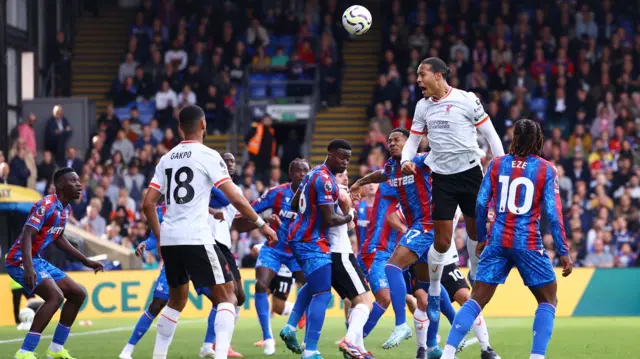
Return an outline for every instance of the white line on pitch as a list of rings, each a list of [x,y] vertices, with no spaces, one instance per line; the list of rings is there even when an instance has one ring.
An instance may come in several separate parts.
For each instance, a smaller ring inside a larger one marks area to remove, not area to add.
[[[100,330],[81,332],[73,332],[68,336],[86,336],[99,334],[103,334],[117,332],[128,331],[132,330],[135,326],[129,326],[127,327],[120,327]],[[4,340],[0,340],[0,345],[18,342],[22,342],[25,338],[23,337],[19,338]],[[180,321],[180,324],[182,324],[205,321],[203,319],[188,319]],[[53,338],[53,335],[45,335],[40,338],[43,339],[48,339]],[[155,322],[152,327],[156,326]]]

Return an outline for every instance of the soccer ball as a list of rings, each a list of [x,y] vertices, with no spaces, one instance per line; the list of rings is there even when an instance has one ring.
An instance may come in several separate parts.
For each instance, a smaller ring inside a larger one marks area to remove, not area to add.
[[[35,315],[35,311],[33,309],[29,308],[24,308],[20,310],[19,315],[19,319],[21,323],[30,323],[32,322]]]
[[[371,14],[368,9],[362,6],[358,5],[353,5],[346,10],[343,14],[342,21],[343,26],[348,33],[356,35],[361,35],[367,32],[370,28],[372,24],[372,18]]]

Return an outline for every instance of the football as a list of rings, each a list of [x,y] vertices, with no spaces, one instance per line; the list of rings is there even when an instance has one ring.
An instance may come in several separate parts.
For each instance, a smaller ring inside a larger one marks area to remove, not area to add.
[[[362,6],[358,5],[353,5],[346,10],[343,15],[342,19],[342,23],[345,30],[351,34],[356,35],[361,35],[367,32],[370,28],[372,24],[372,18],[371,14],[368,9]]]

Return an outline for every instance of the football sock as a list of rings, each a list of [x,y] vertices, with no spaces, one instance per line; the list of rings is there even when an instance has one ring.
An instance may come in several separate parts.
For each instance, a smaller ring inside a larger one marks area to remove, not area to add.
[[[70,327],[65,326],[61,324],[58,324],[54,333],[53,337],[52,342],[49,347],[50,350],[54,352],[58,352],[62,350],[70,333]]]
[[[36,348],[39,343],[41,337],[41,333],[33,332],[28,332],[25,337],[25,338],[21,347],[22,352],[34,352]]]
[[[416,339],[418,348],[422,347],[426,349],[427,347],[427,334],[429,326],[428,318],[426,312],[419,309],[416,309],[413,314],[414,318],[414,325],[416,332]]]
[[[129,339],[128,344],[135,346],[138,342],[146,333],[155,319],[155,317],[150,314],[148,310],[145,310],[138,321]]]
[[[439,253],[432,245],[428,252],[428,264],[430,272],[430,284],[428,294],[431,296],[439,296],[441,291],[440,284],[444,265],[445,255],[444,253]]]
[[[531,354],[530,357],[530,359],[544,359],[545,357],[543,355],[537,354]]]
[[[314,294],[310,303],[309,308],[307,322],[308,326],[308,330],[305,342],[306,342],[306,350],[313,352],[317,351],[318,343],[325,318],[326,311],[332,295],[330,291]]]
[[[376,301],[373,305],[373,307],[370,313],[367,321],[363,329],[363,337],[366,338],[376,325],[381,317],[385,312],[387,308],[384,307]]]
[[[535,316],[533,324],[533,342],[531,354],[536,354],[544,357],[546,353],[548,344],[551,338],[554,326],[554,322],[556,307],[548,303],[540,303],[535,313]]]
[[[350,343],[355,344],[357,341],[358,336],[361,336],[363,332],[363,328],[368,319],[370,312],[366,304],[359,304],[350,310],[349,322],[349,326],[346,334],[346,338]]]
[[[291,313],[288,319],[287,325],[291,326],[295,330],[300,319],[303,315],[309,306],[312,298],[311,292],[308,284],[305,284],[298,292],[295,304]],[[307,324],[309,318],[307,316]]]
[[[255,293],[255,305],[263,336],[263,340],[271,339],[273,338],[271,329],[269,308],[268,293],[264,292]]]
[[[395,325],[398,326],[406,323],[406,288],[403,275],[403,270],[397,266],[390,264],[385,264],[385,274],[386,274],[390,289],[391,302],[395,313]]]
[[[429,322],[428,324],[428,328],[426,338],[426,345],[427,349],[432,349],[438,346],[437,338],[439,327],[439,325],[440,321],[436,322]],[[425,314],[425,318],[429,318]]]
[[[240,316],[241,306],[236,306],[235,311],[234,324],[237,324],[237,322]]]
[[[208,344],[209,343],[213,344],[214,343],[216,338],[215,323],[217,311],[216,307],[212,307],[212,308],[209,314],[207,322],[207,328],[205,336],[204,343]]]
[[[153,353],[153,359],[166,359],[169,347],[171,343],[176,330],[178,320],[180,316],[180,312],[170,307],[166,306],[160,315],[157,325],[157,331],[156,340]]]
[[[475,281],[477,267],[479,260],[479,259],[476,255],[476,250],[478,242],[470,239],[468,239],[466,245],[467,243],[467,247],[469,258],[469,275],[471,279]]]
[[[457,313],[453,322],[447,341],[447,347],[451,347],[454,348],[454,354],[459,345],[473,325],[477,317],[481,312],[481,308],[477,302],[472,299],[464,304]]]
[[[479,314],[474,323],[473,328],[475,334],[481,347],[481,350],[487,350],[490,345],[489,339],[489,335],[485,320],[484,319],[482,314]]]
[[[228,354],[235,325],[235,314],[236,307],[230,303],[227,302],[218,304],[217,308],[217,312],[214,325],[216,334],[215,345],[215,358],[220,359],[227,359]]]
[[[294,303],[287,301],[284,304],[284,308],[282,314],[280,315],[285,316],[286,316],[290,315],[294,307]]]
[[[445,288],[441,284],[440,304],[441,312],[447,319],[451,324],[455,318],[456,312],[453,306],[449,295]]]

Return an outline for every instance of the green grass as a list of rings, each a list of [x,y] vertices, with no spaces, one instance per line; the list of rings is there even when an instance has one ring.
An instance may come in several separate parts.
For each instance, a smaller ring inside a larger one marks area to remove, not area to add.
[[[548,352],[548,359],[573,359],[638,358],[638,341],[640,331],[640,320],[636,318],[558,318]],[[95,320],[92,327],[74,326],[66,347],[79,359],[116,359],[129,336],[134,320]],[[507,319],[489,318],[488,323],[492,345],[503,359],[529,358],[532,318],[511,318]],[[183,319],[180,323],[169,354],[169,358],[197,358],[205,330],[205,319]],[[412,358],[415,353],[415,341],[411,339],[388,351],[381,350],[380,346],[390,333],[393,324],[392,320],[384,318],[366,341],[367,348],[378,358]],[[259,338],[261,333],[257,320],[245,318],[239,321],[234,334],[233,347],[247,358],[258,358],[263,356],[261,349],[252,346]],[[320,349],[325,358],[342,358],[334,342],[345,334],[344,321],[331,317],[325,323]],[[0,327],[0,359],[11,358],[21,344],[25,332],[18,332],[14,327]],[[138,345],[133,358],[151,358],[156,331],[152,328]],[[36,351],[43,358],[55,323],[51,323]],[[479,346],[475,343],[459,355],[459,359],[479,358]],[[291,353],[278,341],[276,358],[295,358],[300,357]],[[274,318],[272,325],[275,336],[285,322],[283,318]],[[443,323],[439,334],[445,339],[450,325]]]

